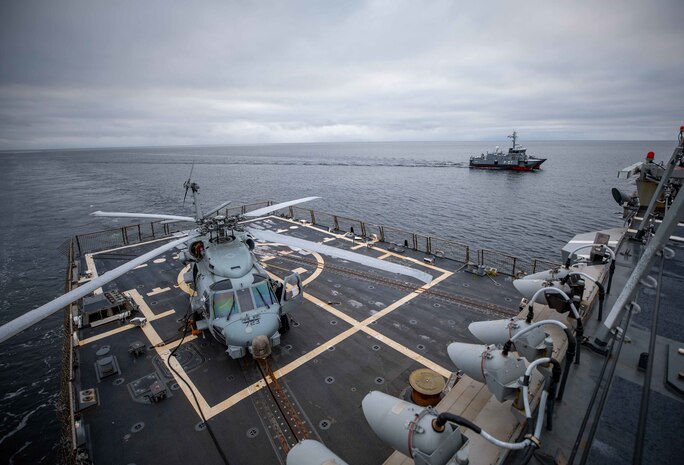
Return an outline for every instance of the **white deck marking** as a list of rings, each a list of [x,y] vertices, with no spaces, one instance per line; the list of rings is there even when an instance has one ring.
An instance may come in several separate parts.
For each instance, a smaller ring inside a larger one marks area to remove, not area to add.
[[[307,272],[308,270],[302,267],[298,267],[300,268],[293,269],[292,271],[297,273],[301,275],[302,274]]]
[[[146,263],[139,265],[133,269],[139,269],[147,267],[149,265]]]
[[[158,264],[166,262],[166,259],[164,258],[159,258],[154,260],[153,259],[153,263]]]
[[[166,292],[170,290],[170,287],[162,288],[156,287],[158,288],[155,288],[150,292],[146,294],[149,297],[162,293]]]

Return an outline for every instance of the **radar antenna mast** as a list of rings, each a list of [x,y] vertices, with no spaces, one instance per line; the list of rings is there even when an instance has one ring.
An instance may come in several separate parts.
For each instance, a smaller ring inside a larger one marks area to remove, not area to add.
[[[512,139],[513,145],[513,149],[517,148],[516,147],[517,133],[518,132],[514,131],[513,134],[507,136],[507,137]]]

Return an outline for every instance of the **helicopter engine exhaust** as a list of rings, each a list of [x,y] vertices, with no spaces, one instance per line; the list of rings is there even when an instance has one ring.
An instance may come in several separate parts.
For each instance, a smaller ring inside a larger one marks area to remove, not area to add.
[[[249,238],[247,238],[244,242],[248,247],[250,251],[255,249],[255,243],[253,239]]]

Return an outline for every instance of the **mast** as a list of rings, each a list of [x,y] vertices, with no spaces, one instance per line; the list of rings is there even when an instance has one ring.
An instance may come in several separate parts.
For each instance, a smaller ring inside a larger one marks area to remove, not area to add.
[[[511,138],[512,138],[513,143],[513,147],[511,148],[515,149],[516,147],[517,133],[515,130],[512,135],[509,135],[506,137]]]

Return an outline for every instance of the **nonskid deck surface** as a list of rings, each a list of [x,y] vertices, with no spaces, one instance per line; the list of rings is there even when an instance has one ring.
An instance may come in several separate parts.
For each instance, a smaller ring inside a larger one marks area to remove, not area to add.
[[[149,321],[143,329],[116,322],[80,331],[78,389],[98,388],[99,404],[79,412],[91,438],[91,458],[97,463],[221,463],[220,457],[201,421],[193,392],[230,464],[282,463],[295,434],[318,439],[351,464],[380,464],[393,452],[370,431],[361,411],[361,400],[372,389],[400,397],[406,390],[411,371],[426,366],[448,378],[454,368],[445,351],[451,341],[476,342],[467,329],[469,322],[517,314],[518,296],[508,277],[476,276],[465,271],[462,263],[440,259],[431,265],[423,262],[424,254],[409,250],[395,254],[379,243],[369,247],[346,237],[276,217],[252,221],[252,225],[422,269],[434,276],[430,285],[360,265],[274,244],[258,244],[257,253],[266,270],[280,278],[296,270],[303,277],[305,294],[292,311],[292,327],[269,359],[287,409],[275,403],[254,359],[231,360],[224,352],[225,348],[208,335],[186,335],[176,353],[178,362],[170,361],[191,388],[169,369],[167,358],[182,336],[183,319],[189,306],[187,286],[182,283],[183,271],[175,249],[132,271],[104,288],[128,292]],[[100,274],[159,244],[146,244],[94,254],[85,261]],[[120,372],[98,381],[94,364],[104,355],[115,355]],[[157,381],[167,388],[168,397],[157,403],[148,402],[149,386]],[[144,355],[136,357],[128,353],[128,345],[136,341],[146,344]]]

